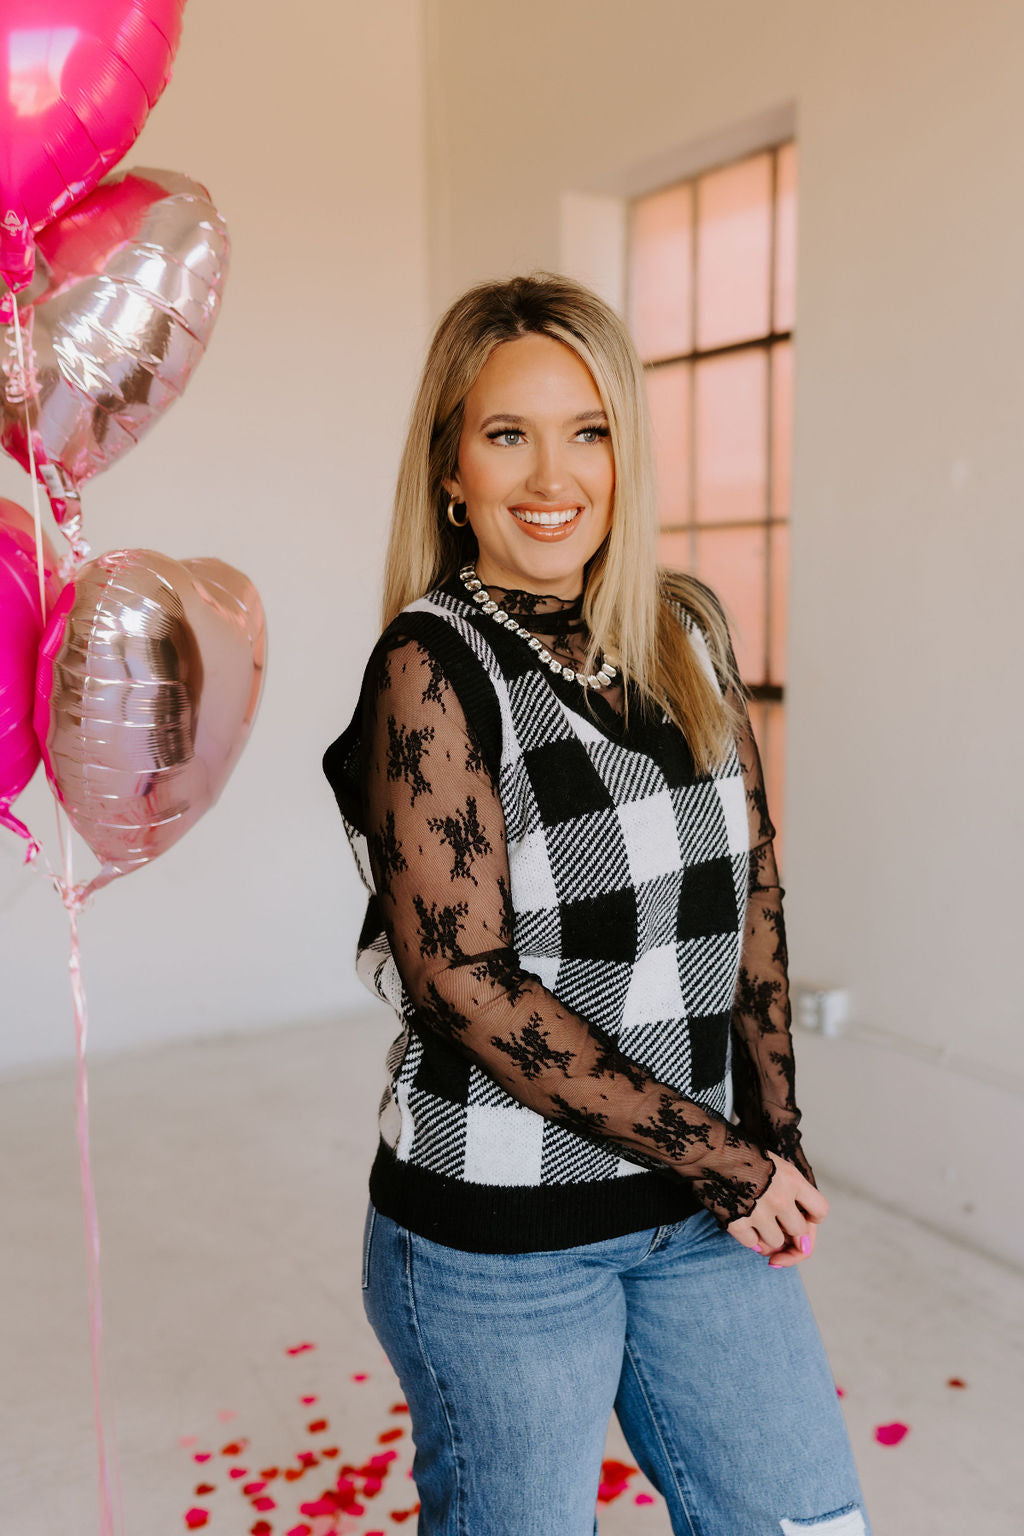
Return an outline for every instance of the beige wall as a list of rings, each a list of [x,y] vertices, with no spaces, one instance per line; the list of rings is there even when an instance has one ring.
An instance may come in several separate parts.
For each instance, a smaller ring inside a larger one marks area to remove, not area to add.
[[[607,288],[616,274],[614,199],[710,162],[791,120],[800,145],[797,425],[793,530],[786,878],[794,976],[850,988],[859,1034],[837,1041],[800,1037],[801,1082],[811,1151],[824,1170],[999,1252],[1024,1261],[1017,1174],[1024,1064],[1021,995],[1012,964],[1021,937],[1022,757],[1019,609],[1024,561],[1022,207],[1017,193],[1024,128],[1024,10],[1014,5],[931,0],[707,5],[691,0],[523,0],[514,10],[476,0],[431,0],[429,6],[431,281],[435,308],[474,279],[563,262]]]
[[[159,1038],[296,1022],[369,1003],[352,970],[361,890],[318,759],[347,720],[365,655],[377,630],[377,585],[397,451],[427,324],[420,11],[416,0],[276,7],[240,6],[236,0],[190,0],[174,80],[125,164],[168,166],[207,183],[233,234],[233,267],[211,348],[183,397],[132,454],[86,488],[87,533],[96,552],[123,544],[154,547],[179,557],[213,553],[247,570],[263,593],[270,638],[267,688],[256,730],[218,806],[163,858],[101,893],[81,924],[93,1051],[139,1046]],[[63,911],[48,887],[20,869],[20,848],[6,832],[0,838],[0,1069],[66,1056],[73,1048]],[[53,815],[40,777],[19,803],[53,846]],[[26,501],[28,479],[6,458],[0,465],[0,494]]]

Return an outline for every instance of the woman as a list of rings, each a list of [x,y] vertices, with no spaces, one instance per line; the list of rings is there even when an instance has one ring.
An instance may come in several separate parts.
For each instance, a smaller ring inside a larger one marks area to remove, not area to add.
[[[625,329],[609,307],[571,280],[545,274],[473,288],[442,319],[430,349],[402,460],[388,554],[383,633],[371,655],[352,722],[324,759],[370,899],[356,954],[360,974],[397,1012],[403,1028],[390,1051],[364,1238],[363,1286],[367,1314],[400,1379],[411,1409],[421,1536],[587,1536],[592,1530],[606,1424],[614,1407],[635,1457],[669,1504],[674,1532],[745,1536],[794,1531],[859,1536],[868,1529],[834,1387],[795,1266],[808,1257],[827,1207],[801,1150],[793,1073],[782,909],[759,762],[722,612],[707,587],[656,566],[656,524],[642,371]]]

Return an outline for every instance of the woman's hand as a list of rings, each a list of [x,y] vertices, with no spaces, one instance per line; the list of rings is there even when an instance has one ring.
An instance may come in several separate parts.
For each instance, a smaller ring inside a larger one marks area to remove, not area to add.
[[[748,1216],[729,1223],[725,1230],[744,1246],[770,1255],[770,1267],[786,1267],[799,1263],[813,1252],[816,1225],[828,1215],[828,1201],[791,1162],[770,1151],[768,1155],[777,1167],[771,1182]]]

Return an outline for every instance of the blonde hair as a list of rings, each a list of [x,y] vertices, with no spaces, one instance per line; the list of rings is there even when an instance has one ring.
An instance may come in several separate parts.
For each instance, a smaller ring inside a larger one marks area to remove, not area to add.
[[[454,528],[447,519],[444,481],[457,471],[464,401],[494,348],[531,332],[549,336],[567,345],[590,370],[607,415],[615,468],[615,488],[610,531],[587,565],[582,611],[590,636],[583,670],[593,673],[600,655],[610,656],[643,700],[664,709],[685,734],[698,769],[710,773],[734,740],[741,715],[733,700],[742,696],[723,611],[713,593],[693,577],[658,566],[656,505],[649,422],[642,366],[624,323],[596,294],[565,276],[543,273],[476,285],[456,300],[439,322],[428,352],[400,464],[386,563],[381,623],[385,627],[411,602],[451,576],[478,553],[471,527]],[[702,661],[680,622],[681,607],[702,631],[718,683]]]

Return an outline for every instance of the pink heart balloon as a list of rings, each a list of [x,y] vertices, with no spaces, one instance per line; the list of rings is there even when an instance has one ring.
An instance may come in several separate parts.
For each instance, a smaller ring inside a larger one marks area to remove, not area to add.
[[[12,289],[20,290],[31,280],[34,256],[33,234],[89,192],[130,147],[168,81],[180,34],[184,0],[2,0],[0,7],[0,273]],[[9,294],[0,299],[0,317],[9,318]]]
[[[38,271],[21,310],[31,362],[26,383],[36,465],[59,523],[78,515],[78,487],[132,448],[182,392],[202,356],[218,313],[230,255],[226,227],[203,187],[183,175],[159,170],[134,170],[110,178],[39,236]],[[28,470],[29,466],[26,412],[21,379],[10,368],[0,407],[0,445]]]
[[[30,514],[14,503],[0,498],[0,824],[32,841],[24,824],[11,814],[10,805],[32,778],[41,756],[33,725],[33,701],[38,650],[45,622],[57,599],[61,584],[57,571],[57,558],[49,541],[43,536],[44,585],[43,608],[41,612],[34,525]]]
[[[265,625],[261,601],[251,581],[218,559],[176,560],[149,550],[116,550],[84,564],[62,593],[42,639],[37,676],[35,722],[47,775],[70,820],[100,860],[101,868],[84,895],[141,866],[173,846],[216,800],[241,751],[256,715],[265,669]]]

